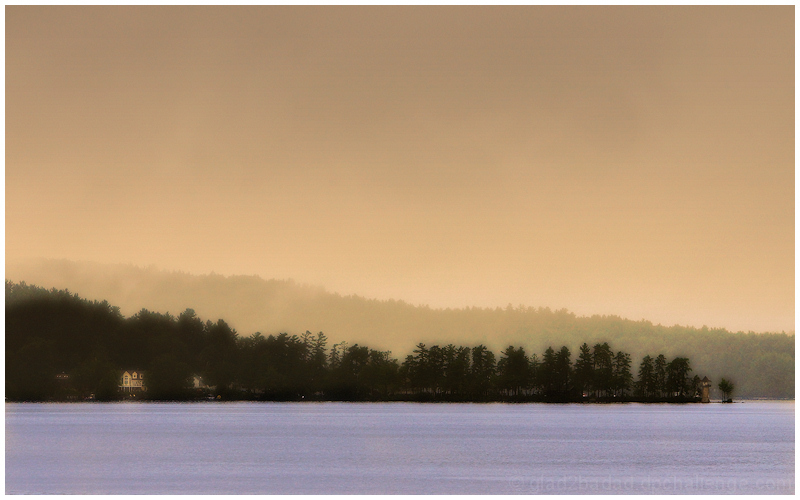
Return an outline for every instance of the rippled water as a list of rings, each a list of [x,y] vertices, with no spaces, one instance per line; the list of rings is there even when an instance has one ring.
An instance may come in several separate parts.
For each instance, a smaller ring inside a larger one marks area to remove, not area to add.
[[[207,493],[319,494],[386,493],[468,494],[541,493],[760,493],[794,494],[794,402],[747,402],[742,404],[644,405],[449,404],[247,403],[147,404],[139,403],[83,404],[6,404],[6,493],[134,494]]]

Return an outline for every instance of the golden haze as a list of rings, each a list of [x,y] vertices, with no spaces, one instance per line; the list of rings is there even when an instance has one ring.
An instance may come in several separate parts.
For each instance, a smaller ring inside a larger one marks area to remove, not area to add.
[[[794,331],[794,7],[6,7],[6,260],[37,257],[157,266],[196,273],[251,274],[323,285],[329,290],[445,307],[527,305],[569,309],[579,314],[616,314],[634,319],[759,331]]]

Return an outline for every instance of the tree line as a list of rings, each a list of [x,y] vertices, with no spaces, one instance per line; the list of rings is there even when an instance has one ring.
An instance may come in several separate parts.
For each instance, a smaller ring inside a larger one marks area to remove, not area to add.
[[[540,355],[527,353],[523,347],[509,346],[497,356],[484,345],[471,346],[418,344],[401,362],[389,352],[344,342],[331,345],[323,332],[316,333],[239,336],[224,320],[203,321],[189,308],[177,316],[142,310],[128,319],[106,301],[87,301],[65,290],[46,290],[32,285],[6,282],[6,394],[8,400],[80,400],[90,396],[105,401],[125,396],[118,388],[123,370],[136,370],[146,374],[147,392],[138,396],[155,400],[185,400],[208,398],[256,400],[437,401],[694,401],[701,381],[686,357],[645,356],[636,368],[629,353],[613,351],[607,342],[580,345],[574,360],[569,347],[548,348]]]
[[[573,364],[570,349],[564,345],[557,351],[550,347],[540,357],[536,354],[527,355],[523,347],[508,346],[497,361],[493,352],[482,345],[472,348],[452,345],[427,347],[423,344],[418,344],[413,354],[408,355],[400,367],[400,373],[406,389],[415,394],[424,394],[445,399],[456,399],[466,398],[472,400],[497,397],[537,401],[584,401],[588,400],[609,401],[687,401],[693,399],[699,391],[701,378],[697,375],[690,377],[691,368],[688,358],[678,357],[668,362],[662,354],[654,359],[647,355],[639,366],[638,380],[634,380],[630,355],[621,351],[614,353],[608,343],[604,342],[590,347],[585,343],[580,346],[578,355]]]
[[[242,333],[324,331],[333,342],[344,340],[393,352],[402,360],[418,342],[443,345],[451,343],[474,346],[482,343],[498,354],[509,345],[522,346],[529,352],[543,353],[549,346],[567,345],[577,354],[578,345],[609,342],[615,349],[630,353],[636,364],[646,355],[662,353],[670,359],[690,353],[693,370],[715,381],[735,372],[738,396],[749,398],[794,398],[795,350],[793,332],[734,332],[721,328],[658,324],[643,320],[636,321],[612,315],[581,316],[564,309],[522,306],[440,309],[393,300],[377,300],[354,296],[344,296],[284,280],[265,280],[256,276],[191,275],[125,266],[102,266],[64,261],[48,261],[47,265],[38,264],[16,274],[30,276],[33,283],[48,283],[48,287],[65,288],[71,283],[80,283],[81,294],[120,306],[127,318],[145,307],[151,310],[179,312],[190,306],[203,318],[225,318]]]

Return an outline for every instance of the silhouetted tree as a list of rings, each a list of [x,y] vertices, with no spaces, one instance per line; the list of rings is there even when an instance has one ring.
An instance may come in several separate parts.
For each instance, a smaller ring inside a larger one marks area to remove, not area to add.
[[[682,357],[676,357],[667,365],[667,386],[670,397],[674,397],[683,398],[687,396],[690,390],[689,372],[692,372],[688,358]]]
[[[603,343],[594,345],[592,355],[594,367],[594,390],[598,396],[608,397],[613,389],[613,361],[612,352],[608,343]]]
[[[633,378],[630,370],[631,368],[631,358],[629,354],[620,351],[614,356],[613,377],[613,386],[615,396],[625,397],[627,392],[630,390]]]
[[[654,392],[656,396],[662,398],[666,396],[668,392],[667,385],[667,363],[666,358],[663,354],[659,354],[655,359],[654,364]]]
[[[688,394],[692,397],[697,397],[700,395],[701,387],[701,380],[699,375],[694,375],[690,383],[690,390]]]
[[[542,372],[542,367],[538,357],[534,352],[530,357],[529,370],[529,386],[532,390],[534,394],[541,394],[540,385],[540,379]]]
[[[466,347],[457,347],[450,343],[444,350],[445,358],[445,390],[450,395],[462,396],[466,394],[469,382],[470,366],[470,349]]]
[[[492,388],[492,384],[496,371],[496,362],[494,353],[486,348],[483,344],[472,348],[471,355],[472,355],[469,380],[470,380],[470,393],[474,396],[481,397],[485,397],[489,395]]]
[[[526,389],[529,383],[529,361],[522,347],[516,349],[512,346],[508,346],[503,352],[501,357],[497,365],[499,387],[514,396],[520,395],[520,392]]]
[[[418,391],[426,392],[432,389],[433,385],[434,375],[432,371],[430,360],[429,351],[424,343],[418,343],[413,353],[413,355],[406,359],[408,376],[411,387]]]
[[[198,317],[193,309],[187,309],[177,317],[176,334],[181,343],[183,352],[177,354],[183,362],[189,365],[193,373],[199,373],[203,370],[200,355],[203,345],[204,325],[202,320]]]
[[[722,392],[724,401],[727,401],[731,399],[731,396],[734,390],[734,384],[725,378],[722,378],[718,384],[718,389]]]
[[[571,355],[570,350],[565,346],[563,346],[556,355],[555,364],[555,372],[554,376],[556,397],[562,400],[568,399],[571,391]]]
[[[369,357],[366,368],[362,373],[367,382],[371,398],[388,398],[393,392],[397,390],[399,383],[399,366],[397,360],[391,357],[390,351],[380,351],[369,349]]]
[[[365,346],[361,346],[355,344],[347,349],[342,356],[341,362],[334,372],[337,383],[338,396],[347,399],[354,399],[358,400],[363,399],[368,396],[369,390],[369,381],[365,376],[369,362],[369,348]]]
[[[637,393],[644,398],[650,398],[656,396],[656,383],[654,367],[652,358],[647,354],[643,359],[638,372]]]
[[[324,333],[319,332],[315,335],[307,330],[301,337],[303,345],[303,361],[305,366],[308,389],[304,392],[307,394],[312,392],[319,391],[323,387],[326,375],[327,359],[326,351],[327,343],[327,338]]]
[[[230,397],[232,388],[238,369],[238,353],[236,332],[223,320],[221,319],[214,323],[206,321],[205,346],[201,354],[201,358],[203,366],[203,377],[209,385],[214,386],[217,393],[226,397]]]
[[[594,365],[592,357],[591,350],[587,344],[583,343],[579,349],[579,354],[574,367],[574,380],[575,388],[579,396],[588,395],[592,389],[592,383],[594,379]]]
[[[551,398],[556,394],[558,383],[556,378],[557,368],[557,363],[556,354],[552,347],[548,346],[543,355],[538,378],[539,388],[542,394],[546,398]]]
[[[437,345],[432,345],[428,351],[428,362],[427,371],[429,379],[429,388],[434,395],[438,395],[442,390],[444,383],[446,362],[444,349]]]

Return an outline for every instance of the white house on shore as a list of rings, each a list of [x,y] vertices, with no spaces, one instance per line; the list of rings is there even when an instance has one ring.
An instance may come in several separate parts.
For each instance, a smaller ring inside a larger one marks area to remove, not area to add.
[[[120,389],[125,392],[147,391],[143,381],[145,375],[140,371],[126,371],[122,374]]]

